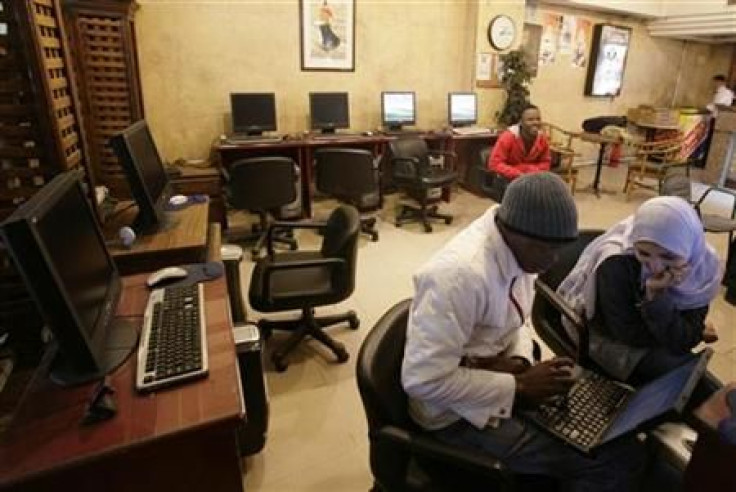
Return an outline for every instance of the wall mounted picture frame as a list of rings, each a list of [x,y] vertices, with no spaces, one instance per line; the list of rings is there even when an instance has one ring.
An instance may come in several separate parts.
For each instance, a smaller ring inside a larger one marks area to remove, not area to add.
[[[620,95],[623,83],[626,61],[632,32],[631,28],[606,24],[596,24],[593,31],[593,40],[590,59],[586,78],[584,95],[588,96],[601,97],[614,97]]]
[[[300,47],[301,69],[305,71],[341,71],[350,72],[355,70],[355,0],[300,0]]]
[[[525,23],[523,27],[521,49],[524,52],[524,56],[532,77],[536,77],[538,73],[539,54],[542,34],[542,26],[529,23]]]

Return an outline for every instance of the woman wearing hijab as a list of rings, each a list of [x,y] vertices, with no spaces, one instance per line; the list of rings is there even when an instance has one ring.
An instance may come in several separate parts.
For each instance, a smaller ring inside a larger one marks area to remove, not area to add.
[[[694,356],[690,351],[702,341],[709,343],[718,339],[713,328],[706,320],[709,305],[719,291],[722,271],[715,250],[707,244],[700,219],[690,204],[678,197],[658,197],[647,201],[632,215],[615,225],[587,246],[574,268],[557,289],[577,312],[583,314],[590,322],[590,357],[611,375],[623,381],[638,385],[655,378],[684,363]]]

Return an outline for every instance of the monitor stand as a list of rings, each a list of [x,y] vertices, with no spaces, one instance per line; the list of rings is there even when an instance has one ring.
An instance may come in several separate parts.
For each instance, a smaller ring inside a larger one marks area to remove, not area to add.
[[[96,373],[81,371],[70,363],[67,359],[62,357],[60,353],[56,354],[51,365],[49,377],[55,383],[61,386],[72,386],[90,382],[101,378],[117,369],[133,352],[137,346],[138,338],[137,323],[125,318],[113,318],[107,327],[106,338],[100,361],[101,371]]]
[[[336,129],[334,128],[322,128],[321,130],[321,134],[324,135],[335,135],[336,133]]]
[[[388,131],[391,132],[399,133],[400,132],[404,129],[403,128],[402,124],[392,124],[387,126]]]

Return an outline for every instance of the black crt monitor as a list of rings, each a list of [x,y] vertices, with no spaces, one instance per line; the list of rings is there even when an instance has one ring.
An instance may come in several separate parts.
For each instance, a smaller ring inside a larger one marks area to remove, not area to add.
[[[448,94],[448,120],[450,125],[454,127],[467,126],[476,124],[477,120],[477,97],[475,93],[465,92],[452,92]]]
[[[132,225],[136,233],[143,234],[156,232],[163,224],[165,219],[164,210],[171,193],[171,187],[165,169],[149,128],[145,120],[140,120],[114,136],[110,140],[110,144],[114,150],[126,175],[132,195],[138,207],[138,214]]]
[[[382,125],[390,130],[400,131],[404,125],[412,126],[416,124],[416,114],[415,93],[406,91],[400,92],[391,92],[387,91],[381,93]]]
[[[62,385],[80,384],[101,378],[124,361],[136,346],[137,332],[127,321],[113,318],[120,297],[121,285],[119,273],[106,248],[104,239],[81,183],[81,171],[71,171],[57,176],[0,225],[0,235],[54,338],[52,348],[56,352],[51,367],[51,379]]]
[[[275,97],[275,93],[231,93],[230,97],[233,133],[251,135],[255,136],[262,135],[264,131],[277,131]]]
[[[309,94],[311,129],[318,129],[325,133],[334,133],[336,129],[350,128],[349,115],[348,92],[313,92]]]

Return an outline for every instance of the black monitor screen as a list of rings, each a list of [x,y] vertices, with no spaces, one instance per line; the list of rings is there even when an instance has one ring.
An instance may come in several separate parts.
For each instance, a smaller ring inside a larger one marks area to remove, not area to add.
[[[382,118],[384,126],[391,126],[401,124],[415,125],[415,92],[382,92]]]
[[[43,243],[47,245],[46,251],[64,289],[76,312],[83,329],[92,339],[94,329],[107,295],[114,269],[104,244],[80,187],[75,185],[59,198],[55,205],[36,221],[36,229]]]
[[[337,93],[310,93],[310,103],[311,129],[324,129],[349,128],[348,94],[345,92]]]
[[[273,131],[277,130],[276,119],[275,96],[273,93],[233,93],[231,96],[231,104],[233,131],[236,133],[242,133],[259,134],[265,131]]]
[[[133,224],[133,228],[139,233],[147,233],[156,230],[164,219],[163,209],[171,189],[168,185],[169,181],[163,164],[148,126],[145,120],[140,120],[111,138],[110,142],[126,175],[131,192],[138,206],[139,212]]]
[[[476,94],[472,93],[450,93],[448,96],[449,118],[450,125],[466,125],[475,124],[477,120],[477,105]]]

